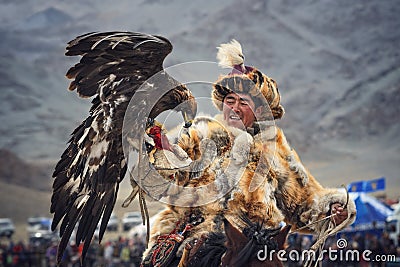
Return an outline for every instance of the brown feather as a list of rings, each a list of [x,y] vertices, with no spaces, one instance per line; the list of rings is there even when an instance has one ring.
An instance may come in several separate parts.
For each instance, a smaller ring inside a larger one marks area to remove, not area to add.
[[[169,83],[163,82],[154,88],[147,88],[137,96],[136,92],[146,80],[163,69],[162,65],[165,57],[172,51],[172,45],[166,38],[139,33],[121,32],[107,32],[103,33],[90,33],[79,36],[68,43],[66,56],[81,56],[80,62],[68,70],[66,76],[72,80],[68,89],[77,91],[78,95],[85,98],[93,96],[92,105],[89,117],[73,131],[69,144],[56,166],[53,175],[54,179],[50,210],[54,215],[52,230],[61,222],[61,240],[58,253],[59,261],[75,226],[79,222],[77,237],[77,243],[84,242],[84,247],[82,255],[84,257],[96,228],[102,218],[99,235],[102,239],[118,193],[119,184],[124,177],[127,170],[127,165],[122,146],[122,127],[129,102],[134,95],[141,99],[127,112],[138,116],[129,121],[131,126],[131,138],[138,140],[138,144],[144,143],[141,136],[144,127],[142,122],[149,113],[152,120],[166,109],[173,109],[179,104],[192,96],[188,89],[164,72],[160,76]],[[157,98],[161,95],[168,95],[168,104],[160,98],[160,104],[151,115],[148,105],[148,100]],[[179,94],[175,95],[166,91],[163,87],[169,84],[179,90]],[[193,118],[196,112],[195,105],[191,105],[187,111]],[[136,191],[136,182],[132,181],[133,187]]]

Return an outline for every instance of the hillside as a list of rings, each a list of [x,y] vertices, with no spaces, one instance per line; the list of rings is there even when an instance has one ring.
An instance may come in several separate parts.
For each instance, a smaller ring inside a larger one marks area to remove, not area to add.
[[[174,0],[167,4],[161,1],[123,0],[117,2],[88,0],[54,1],[0,1],[0,32],[2,39],[0,46],[0,102],[0,148],[16,155],[4,156],[7,163],[0,168],[4,181],[17,181],[17,185],[33,185],[34,189],[46,190],[51,183],[50,176],[55,163],[65,148],[69,135],[87,115],[91,99],[79,99],[75,92],[67,92],[68,81],[64,76],[69,67],[78,62],[79,58],[66,58],[64,54],[67,42],[85,32],[116,30],[138,31],[163,35],[172,41],[175,50],[166,59],[165,66],[196,60],[215,61],[216,46],[233,38],[242,42],[247,64],[256,66],[277,81],[286,113],[283,119],[276,123],[284,129],[287,137],[311,171],[324,185],[335,186],[351,181],[387,177],[388,196],[397,197],[400,190],[399,168],[400,136],[400,55],[397,50],[400,39],[400,6],[395,0],[381,1],[312,1],[251,0],[244,2],[239,0],[203,1],[201,5],[183,0]]]
[[[13,237],[14,240],[22,240],[26,241],[28,237],[28,234],[26,230],[28,218],[37,216],[50,217],[52,216],[49,211],[50,207],[50,200],[51,196],[50,192],[45,192],[22,186],[9,184],[0,180],[0,201],[1,205],[0,212],[0,218],[11,218],[16,226],[16,231]],[[124,212],[139,211],[139,205],[137,201],[135,201],[127,208],[123,208],[121,207],[123,199],[128,194],[122,189],[121,197],[117,202],[114,211],[118,218],[122,219]],[[152,216],[164,207],[159,202],[148,202],[149,214]],[[126,234],[126,232],[121,232],[115,233],[108,231],[105,236],[105,241],[109,238],[117,238],[119,235]]]
[[[315,147],[329,139],[350,143],[379,135],[383,141],[392,140],[399,144],[399,130],[398,102],[400,95],[400,62],[396,44],[400,41],[400,33],[396,30],[400,25],[399,8],[395,1],[354,1],[350,4],[345,1],[303,1],[300,5],[292,2],[252,0],[245,4],[240,1],[205,2],[200,11],[197,5],[178,0],[167,5],[157,1],[145,2],[137,1],[135,5],[128,1],[121,1],[116,5],[105,2],[95,5],[92,0],[66,2],[60,1],[34,3],[26,2],[11,2],[3,4],[1,13],[3,21],[0,31],[4,40],[0,45],[2,57],[0,68],[1,86],[5,92],[0,97],[5,104],[0,109],[0,117],[4,122],[0,128],[0,146],[31,160],[57,158],[64,148],[68,136],[86,115],[90,105],[88,100],[79,99],[75,93],[66,91],[68,82],[63,76],[66,71],[77,59],[63,57],[64,49],[67,42],[76,36],[93,30],[132,30],[164,35],[174,43],[174,52],[166,59],[166,65],[196,60],[215,61],[216,47],[219,43],[235,38],[243,44],[247,64],[254,65],[277,80],[282,96],[282,100],[287,112],[281,124],[300,149],[305,150],[311,145]],[[175,14],[184,14],[177,20],[170,20]],[[130,16],[132,11],[137,16]]]
[[[26,162],[10,151],[4,149],[0,149],[0,181],[9,184],[18,185],[24,187],[42,191],[49,192],[51,183],[51,179],[50,166],[45,166],[37,164],[30,164]]]

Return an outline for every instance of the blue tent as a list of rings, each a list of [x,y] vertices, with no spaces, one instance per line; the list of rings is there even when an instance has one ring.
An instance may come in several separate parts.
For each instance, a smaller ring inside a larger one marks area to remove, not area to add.
[[[355,201],[357,212],[356,221],[349,227],[352,229],[345,229],[348,230],[366,230],[374,228],[383,228],[385,225],[386,218],[392,214],[394,211],[382,203],[374,197],[362,192],[358,192],[356,193],[349,193],[350,197]]]

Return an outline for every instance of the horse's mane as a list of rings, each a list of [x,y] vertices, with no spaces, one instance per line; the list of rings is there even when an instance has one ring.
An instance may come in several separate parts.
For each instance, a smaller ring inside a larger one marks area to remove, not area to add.
[[[246,225],[242,232],[244,236],[249,240],[244,247],[239,252],[234,263],[235,266],[244,266],[254,256],[257,251],[264,249],[264,246],[267,246],[268,250],[276,250],[278,247],[277,241],[272,238],[279,234],[281,227],[273,229],[263,229],[264,222],[253,222],[244,214],[240,214],[239,217],[242,222]]]
[[[220,266],[221,257],[225,253],[226,249],[225,244],[226,239],[224,234],[219,232],[211,232],[197,250],[195,256],[191,258],[191,260],[188,265],[188,267],[205,266],[214,267]]]
[[[185,266],[190,267],[203,267],[201,266],[215,267],[220,266],[221,262],[230,266],[249,266],[249,263],[254,262],[257,252],[264,249],[265,245],[268,250],[273,250],[282,249],[287,235],[291,226],[285,226],[281,232],[281,227],[273,229],[264,229],[264,222],[252,222],[245,214],[241,214],[237,217],[241,222],[241,229],[232,225],[226,218],[223,219],[225,232],[212,232],[203,235],[192,244],[190,244],[191,248]],[[274,261],[269,266],[274,266],[278,263]],[[224,262],[223,258],[227,259]],[[179,262],[177,261],[175,267]]]

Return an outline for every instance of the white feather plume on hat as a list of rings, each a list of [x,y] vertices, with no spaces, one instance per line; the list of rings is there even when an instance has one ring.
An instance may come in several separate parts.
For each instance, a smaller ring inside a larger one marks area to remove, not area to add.
[[[244,62],[244,56],[242,50],[241,44],[236,40],[232,38],[232,41],[228,43],[221,44],[217,49],[218,49],[217,58],[219,65],[220,66],[226,68],[231,68],[235,66],[236,65],[242,65]]]

